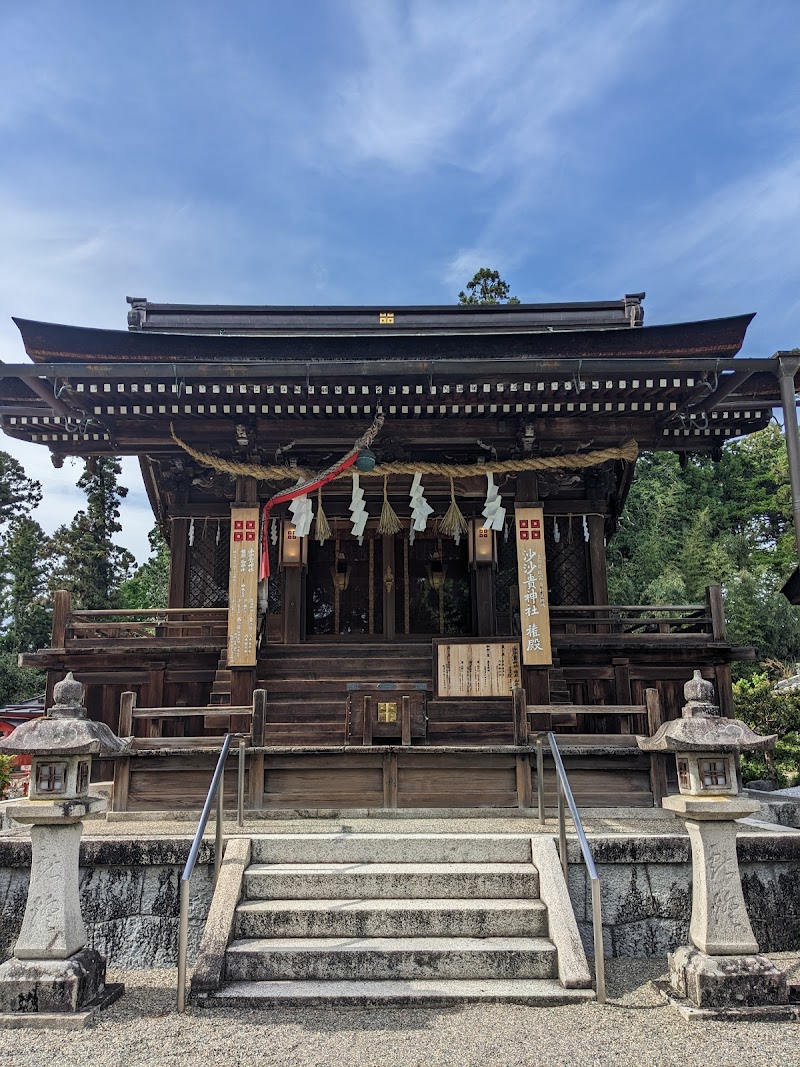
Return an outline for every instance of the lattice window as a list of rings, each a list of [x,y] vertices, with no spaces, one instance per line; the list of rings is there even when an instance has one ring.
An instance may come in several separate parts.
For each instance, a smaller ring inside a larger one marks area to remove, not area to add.
[[[498,568],[496,574],[495,602],[497,621],[497,631],[499,635],[511,635],[518,627],[518,618],[516,628],[512,623],[512,613],[519,614],[516,542],[512,527],[507,538],[504,531],[500,531],[497,535]]]
[[[282,598],[283,572],[279,565],[279,546],[277,542],[273,545],[271,537],[268,537],[268,544],[270,567],[270,577],[268,583],[268,615],[282,615]]]
[[[567,517],[559,517],[560,540],[555,542],[553,520],[548,515],[545,521],[545,540],[550,601],[552,605],[585,605],[591,602],[589,587],[588,545],[585,540],[580,516],[573,516],[571,523]]]
[[[205,522],[196,520],[194,543],[187,548],[189,561],[188,606],[196,608],[226,607],[228,603],[230,538],[229,521],[213,521]]]
[[[188,606],[199,608],[224,607],[228,606],[229,565],[230,559],[230,529],[228,520],[210,520],[206,523],[196,519],[194,545],[188,546],[189,566]],[[283,575],[278,563],[278,544],[273,545],[270,537],[269,542],[270,576],[268,587],[268,614],[280,616],[282,609],[282,593]]]

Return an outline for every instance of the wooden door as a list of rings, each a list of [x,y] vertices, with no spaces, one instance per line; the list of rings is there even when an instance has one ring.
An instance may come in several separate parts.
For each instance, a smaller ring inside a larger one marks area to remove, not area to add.
[[[341,637],[348,638],[384,636],[385,594],[383,567],[383,538],[372,530],[367,530],[361,543],[348,533],[331,538],[322,545],[310,539],[308,549],[308,570],[306,578],[306,633],[309,638]]]

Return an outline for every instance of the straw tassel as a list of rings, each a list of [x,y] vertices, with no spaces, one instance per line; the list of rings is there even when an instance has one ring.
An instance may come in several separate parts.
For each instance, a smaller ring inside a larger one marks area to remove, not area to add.
[[[322,490],[320,486],[317,492],[318,505],[315,520],[315,538],[320,545],[323,545],[327,539],[331,537],[332,531],[328,520],[323,509],[322,500]]]
[[[384,477],[383,502],[378,528],[378,532],[383,535],[393,535],[399,533],[402,529],[402,525],[396,513],[388,500],[388,477]]]
[[[456,502],[453,477],[450,478],[451,502],[449,508],[445,514],[439,522],[439,532],[447,536],[452,536],[457,544],[461,536],[467,532],[467,524],[463,515]]]

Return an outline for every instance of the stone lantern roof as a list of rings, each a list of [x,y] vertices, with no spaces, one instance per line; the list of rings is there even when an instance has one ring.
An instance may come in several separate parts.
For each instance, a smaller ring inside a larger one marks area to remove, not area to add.
[[[687,700],[681,718],[664,723],[652,737],[638,736],[637,741],[640,750],[651,752],[688,752],[695,751],[728,753],[743,750],[749,751],[771,749],[775,746],[777,735],[762,736],[756,733],[745,723],[737,719],[731,719],[720,715],[719,708],[713,704],[713,685],[702,678],[700,671],[695,670],[693,679],[683,688]]]
[[[86,708],[82,706],[83,686],[70,673],[53,688],[56,702],[43,717],[21,724],[7,737],[0,742],[0,752],[16,755],[25,754],[42,757],[80,755],[84,754],[111,757],[120,755],[127,750],[130,742],[117,737],[106,724],[88,719]]]

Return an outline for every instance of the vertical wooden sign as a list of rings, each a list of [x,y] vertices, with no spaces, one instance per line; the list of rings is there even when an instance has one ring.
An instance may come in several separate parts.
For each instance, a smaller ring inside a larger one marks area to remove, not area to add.
[[[523,665],[529,666],[542,666],[551,665],[552,659],[544,532],[543,510],[539,508],[516,508],[515,521]]]
[[[228,624],[227,667],[248,667],[256,665],[257,649],[257,607],[259,568],[258,549],[259,507],[233,507],[231,515]]]

